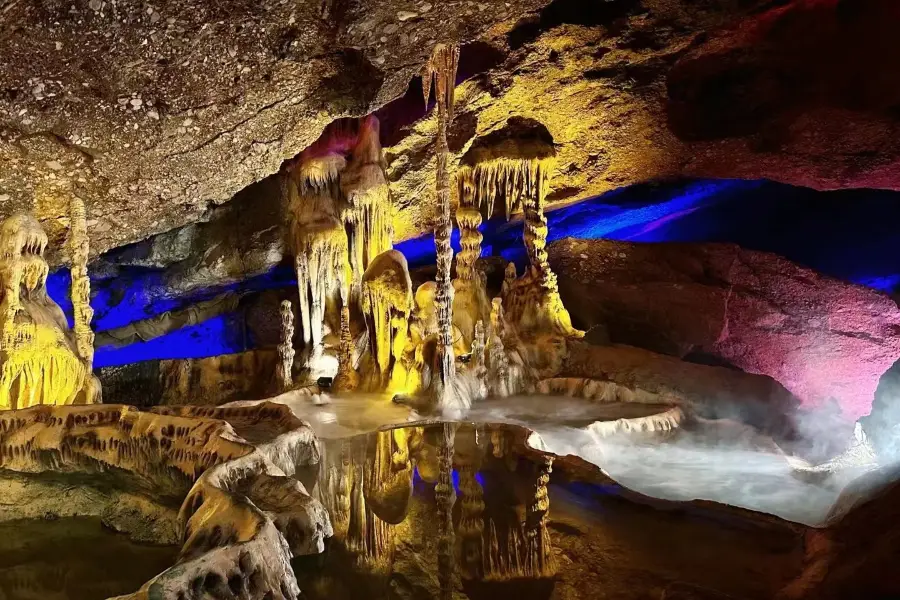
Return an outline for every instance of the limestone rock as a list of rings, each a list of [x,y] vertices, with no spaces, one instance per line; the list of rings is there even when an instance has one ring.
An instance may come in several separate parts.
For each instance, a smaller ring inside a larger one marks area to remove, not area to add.
[[[680,356],[708,355],[748,372],[766,375],[780,382],[807,406],[819,406],[832,399],[839,402],[846,418],[855,419],[869,412],[879,378],[900,356],[900,310],[892,299],[871,289],[829,278],[772,254],[752,251],[725,244],[638,244],[605,240],[579,240],[568,238],[550,245],[550,263],[559,276],[562,297],[578,326],[604,325],[613,342],[630,344]]]

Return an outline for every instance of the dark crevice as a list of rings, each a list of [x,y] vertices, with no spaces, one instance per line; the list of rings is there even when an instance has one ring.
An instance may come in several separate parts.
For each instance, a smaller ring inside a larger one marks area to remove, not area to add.
[[[540,16],[524,19],[508,34],[508,41],[511,49],[516,50],[537,39],[542,32],[564,24],[580,25],[589,27],[607,25],[637,12],[642,8],[639,0],[555,0],[541,11]]]

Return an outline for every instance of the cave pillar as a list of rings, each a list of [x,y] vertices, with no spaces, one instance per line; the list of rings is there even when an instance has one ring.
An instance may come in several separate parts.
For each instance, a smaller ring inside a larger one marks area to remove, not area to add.
[[[438,323],[437,364],[436,382],[439,386],[439,403],[443,404],[451,390],[455,372],[455,363],[452,328],[454,291],[450,275],[453,252],[451,245],[452,224],[451,219],[449,171],[447,165],[449,153],[446,133],[453,114],[455,83],[459,54],[459,47],[437,44],[426,66],[423,79],[426,104],[433,84],[435,89],[438,126],[436,144],[437,165],[436,182],[436,192],[438,211],[434,234],[437,254],[436,303]]]

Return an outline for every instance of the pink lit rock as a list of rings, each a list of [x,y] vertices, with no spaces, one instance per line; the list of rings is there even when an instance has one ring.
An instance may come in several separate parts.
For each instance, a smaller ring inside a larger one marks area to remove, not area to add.
[[[900,309],[891,298],[874,290],[827,277],[773,254],[746,250],[727,244],[638,244],[605,240],[579,240],[568,238],[550,246],[550,264],[559,275],[561,295],[577,326],[604,328],[610,340],[683,357],[727,363],[748,372],[767,375],[783,384],[809,408],[820,407],[831,399],[837,400],[845,417],[852,420],[869,413],[878,379],[900,356]]]

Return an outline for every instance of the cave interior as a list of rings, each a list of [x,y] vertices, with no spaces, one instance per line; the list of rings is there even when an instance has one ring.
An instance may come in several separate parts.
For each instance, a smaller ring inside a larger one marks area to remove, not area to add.
[[[894,559],[900,551],[900,233],[900,6],[893,0],[512,0],[505,2],[398,0],[74,0],[0,0],[0,534],[0,599],[145,600],[453,599],[876,600],[900,597]]]

